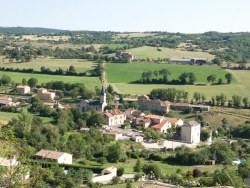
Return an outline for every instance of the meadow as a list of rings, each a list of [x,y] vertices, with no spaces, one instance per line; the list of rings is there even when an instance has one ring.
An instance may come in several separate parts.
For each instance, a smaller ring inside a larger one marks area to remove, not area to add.
[[[222,69],[217,66],[207,66],[185,65],[168,64],[142,63],[108,63],[107,66],[107,74],[108,82],[111,83],[122,83],[126,82],[126,83],[135,81],[140,79],[143,72],[146,71],[152,71],[156,70],[158,71],[164,68],[168,69],[170,71],[171,75],[169,76],[169,80],[176,79],[184,72],[193,72],[198,80],[196,82],[206,83],[207,81],[207,77],[212,74],[216,74],[217,78],[222,78],[225,82],[226,80],[224,75],[228,73],[226,70]],[[237,82],[233,79],[233,83]],[[159,74],[157,78],[161,77]],[[154,74],[153,77],[155,78]]]
[[[211,100],[211,97],[223,93],[230,99],[234,94],[250,98],[250,88],[249,71],[245,70],[228,70],[221,69],[217,66],[203,66],[181,65],[157,64],[141,63],[121,64],[117,64],[113,63],[108,65],[107,63],[108,81],[113,87],[117,92],[125,94],[135,94],[133,95],[149,94],[152,89],[161,88],[163,89],[172,88],[180,89],[189,92],[189,100],[191,100],[194,92],[199,92],[205,95],[207,100]],[[205,83],[207,82],[206,78],[211,74],[217,75],[217,78],[222,78],[224,83],[226,82],[224,75],[230,71],[233,75],[233,80],[231,84],[215,85],[206,84],[202,85],[176,85],[154,84],[131,84],[128,82],[134,81],[140,79],[141,75],[143,71],[148,71],[159,70],[163,68],[167,68],[172,73],[169,78],[170,80],[174,78],[177,79],[179,75],[183,72],[194,72],[197,78],[197,81]]]
[[[43,65],[45,68],[49,68],[54,71],[59,68],[61,68],[66,71],[69,67],[69,66],[73,65],[75,68],[77,72],[83,72],[94,69],[96,65],[94,62],[80,59],[64,59],[46,58],[37,58],[35,61],[34,58],[31,62],[27,62],[19,63],[13,62],[11,63],[7,60],[9,59],[4,59],[4,63],[2,60],[0,63],[0,67],[19,68],[19,69],[28,68],[32,68],[37,71],[41,71],[40,70]]]
[[[56,81],[61,81],[71,83],[84,83],[86,87],[92,90],[94,90],[95,86],[101,87],[101,83],[98,77],[88,77],[74,76],[70,76],[52,75],[40,74],[24,73],[12,72],[0,71],[0,77],[5,74],[11,77],[11,80],[17,83],[21,83],[22,79],[25,78],[28,80],[28,79],[33,78],[37,78],[38,80],[38,84],[47,83],[47,82]]]
[[[161,58],[202,58],[208,58],[209,62],[210,61],[215,58],[215,56],[206,52],[198,52],[184,51],[180,49],[173,49],[160,47],[161,51],[159,51],[158,52],[157,47],[144,46],[142,47],[134,48],[126,50],[127,52],[128,50],[131,54],[136,56],[136,58],[140,58],[138,59],[149,57],[147,58],[152,58],[157,59],[158,57]]]

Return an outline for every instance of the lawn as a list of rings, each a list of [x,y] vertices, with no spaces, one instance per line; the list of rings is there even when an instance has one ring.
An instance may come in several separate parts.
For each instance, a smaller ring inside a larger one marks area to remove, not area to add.
[[[11,77],[12,81],[19,83],[21,83],[22,79],[25,78],[28,80],[28,79],[33,78],[37,78],[38,80],[38,84],[45,83],[53,81],[62,81],[72,83],[84,83],[87,88],[90,89],[94,90],[95,86],[101,87],[101,83],[98,77],[86,77],[70,76],[52,75],[40,74],[24,73],[12,72],[0,71],[0,77],[5,74]]]
[[[39,58],[36,60],[33,59],[31,62],[17,63],[15,62],[11,63],[7,60],[9,59],[5,59],[3,63],[1,60],[0,65],[0,67],[18,68],[21,69],[26,68],[24,69],[31,68],[32,68],[37,71],[40,71],[42,66],[46,67],[44,68],[49,68],[54,71],[57,69],[61,68],[66,71],[69,67],[69,66],[73,65],[75,68],[77,72],[83,72],[94,69],[96,65],[97,64],[90,61],[78,59],[63,59],[45,58]]]
[[[178,49],[173,49],[160,47],[161,51],[159,51],[158,52],[157,47],[144,46],[142,47],[134,48],[126,50],[127,51],[132,52],[130,53],[136,56],[136,58],[142,59],[140,58],[147,58],[145,57],[157,59],[158,57],[161,58],[202,58],[208,58],[209,61],[215,58],[215,56],[206,52],[195,52],[185,51]]]
[[[212,74],[216,74],[217,78],[221,78],[225,81],[226,81],[225,76],[226,73],[228,73],[226,70],[222,69],[217,66],[209,66],[187,65],[164,64],[146,63],[108,63],[107,66],[107,74],[108,82],[111,83],[126,83],[135,81],[140,79],[143,72],[146,71],[152,71],[156,70],[158,71],[164,68],[168,69],[170,71],[171,75],[169,76],[169,80],[176,79],[184,72],[193,72],[198,80],[195,82],[207,82],[207,77]],[[236,82],[235,78],[232,83],[236,83]],[[155,78],[154,74],[152,78]],[[161,77],[159,74],[158,78]]]

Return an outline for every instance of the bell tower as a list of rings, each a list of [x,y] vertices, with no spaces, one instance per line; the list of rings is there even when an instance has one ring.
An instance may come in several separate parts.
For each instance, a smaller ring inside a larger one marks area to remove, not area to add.
[[[106,100],[106,91],[104,86],[103,84],[100,94],[100,103],[105,105],[106,106],[107,105]]]

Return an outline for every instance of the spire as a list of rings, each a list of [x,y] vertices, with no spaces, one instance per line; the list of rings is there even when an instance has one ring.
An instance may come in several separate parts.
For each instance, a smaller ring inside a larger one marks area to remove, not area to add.
[[[106,92],[104,85],[103,84],[102,89],[100,95],[104,95]]]

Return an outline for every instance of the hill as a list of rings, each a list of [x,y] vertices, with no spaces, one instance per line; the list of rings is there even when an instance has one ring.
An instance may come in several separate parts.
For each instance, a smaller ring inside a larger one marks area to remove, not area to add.
[[[53,33],[64,32],[68,30],[53,29],[49,28],[35,27],[0,27],[0,33],[7,34],[49,34]]]

